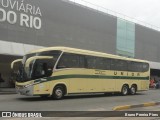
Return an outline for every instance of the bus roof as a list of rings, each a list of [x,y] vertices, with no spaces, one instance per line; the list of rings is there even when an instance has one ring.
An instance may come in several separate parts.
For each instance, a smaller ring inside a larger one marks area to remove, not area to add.
[[[40,52],[47,51],[55,50],[59,50],[64,52],[75,53],[79,54],[88,55],[102,57],[106,57],[118,59],[125,60],[134,61],[141,62],[145,62],[149,63],[148,61],[144,60],[129,58],[116,55],[109,54],[107,53],[99,52],[88,50],[86,50],[74,48],[59,46],[57,47],[48,47],[40,49],[34,50],[28,53],[28,54]]]

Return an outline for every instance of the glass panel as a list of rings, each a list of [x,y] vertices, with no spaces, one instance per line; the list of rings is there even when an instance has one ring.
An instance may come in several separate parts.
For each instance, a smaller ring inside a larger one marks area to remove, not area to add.
[[[120,28],[117,32],[117,37],[124,38],[125,40],[126,35],[125,31],[121,29]]]
[[[118,19],[117,23],[118,21],[117,26],[117,28],[124,29],[126,29],[126,21],[122,19]]]
[[[118,42],[117,40],[117,47],[120,48],[125,48],[127,44],[126,39],[122,38],[119,38]]]
[[[117,54],[120,55],[130,57],[134,57],[135,49],[135,24],[118,18],[117,21],[117,46],[116,44],[117,50]]]
[[[87,68],[91,69],[95,69],[95,66],[96,58],[91,56],[86,56],[87,66]]]
[[[84,56],[76,54],[66,53],[64,53],[61,58],[57,66],[57,69],[68,68],[84,68],[85,63],[84,62]]]
[[[135,37],[134,39],[135,35],[134,33],[130,31],[126,31],[126,38],[127,40],[131,40],[134,41]]]
[[[98,58],[97,56],[95,64],[96,65],[96,69],[99,69],[106,70],[110,69],[110,59],[104,58]]]
[[[55,62],[54,63],[54,59],[39,59],[41,60],[36,60],[34,64],[33,69],[32,79],[39,79],[37,78],[47,77],[51,75],[52,74],[52,70],[54,66]]]
[[[111,62],[111,68],[112,70],[125,71],[127,70],[127,62],[122,60],[114,59],[112,59]]]
[[[134,23],[128,22],[127,23],[127,27],[126,27],[128,32],[129,31],[135,32],[135,27]]]
[[[143,64],[144,63],[133,62],[129,62],[128,65],[128,69],[129,71],[138,72],[142,72],[143,70],[142,66]]]
[[[127,41],[127,43],[126,47],[129,51],[130,49],[134,50],[134,43],[135,45],[134,41]]]

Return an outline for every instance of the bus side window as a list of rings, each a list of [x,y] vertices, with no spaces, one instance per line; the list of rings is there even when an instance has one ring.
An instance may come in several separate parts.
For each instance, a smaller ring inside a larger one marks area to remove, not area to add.
[[[112,70],[123,71],[127,71],[127,61],[122,60],[118,59],[112,59],[111,62],[111,68]]]
[[[110,68],[110,59],[98,57],[96,59],[96,69],[107,70],[111,69]]]
[[[90,69],[95,69],[95,66],[96,58],[92,56],[87,56],[85,57],[86,59],[87,64],[86,62],[87,65],[87,68]]]
[[[147,72],[149,68],[149,64],[147,63],[143,63],[142,67],[143,71],[143,72]]]
[[[105,70],[110,70],[111,68],[111,59],[107,58],[103,58],[103,65]]]
[[[85,62],[85,56],[81,55],[77,55],[79,56],[79,68],[85,68],[86,64],[85,66],[86,63]]]
[[[86,58],[86,65],[87,67],[85,68],[94,69],[109,70],[110,70],[111,63],[111,59],[99,57],[88,56],[84,57]]]
[[[128,62],[128,70],[134,72],[143,72],[143,63],[137,62]]]
[[[67,66],[68,58],[66,54],[63,54],[62,57],[61,56],[59,63],[58,61],[57,69],[67,68]]]
[[[57,69],[66,68],[84,68],[84,56],[76,54],[66,53],[64,53],[59,62],[57,66]]]
[[[117,60],[115,59],[111,59],[111,70],[117,70]]]
[[[98,69],[104,69],[103,66],[103,58],[97,57],[95,59],[95,68]]]
[[[127,71],[127,61],[122,60],[118,60],[117,63],[117,69],[120,71]]]

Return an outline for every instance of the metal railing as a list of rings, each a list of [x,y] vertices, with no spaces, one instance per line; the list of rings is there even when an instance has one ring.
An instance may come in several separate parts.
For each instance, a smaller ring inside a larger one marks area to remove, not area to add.
[[[99,12],[106,13],[104,14],[109,14],[114,16],[128,21],[131,22],[144,26],[155,30],[160,31],[160,28],[154,25],[147,23],[143,21],[138,20],[132,17],[130,17],[126,15],[113,11],[101,6],[96,5],[92,3],[88,2],[84,0],[62,0],[65,1],[70,2],[75,4],[78,5],[82,5],[84,7],[90,8],[95,10]]]

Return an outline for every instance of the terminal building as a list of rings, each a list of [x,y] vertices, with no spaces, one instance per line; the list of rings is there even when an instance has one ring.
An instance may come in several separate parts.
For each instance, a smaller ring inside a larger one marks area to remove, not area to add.
[[[155,76],[155,79],[159,79],[160,73],[160,56],[159,52],[160,48],[160,32],[156,30],[146,27],[136,23],[131,22],[121,18],[102,12],[96,10],[79,4],[74,3],[68,0],[27,0],[23,1],[13,0],[1,0],[0,3],[0,72],[5,82],[0,84],[0,87],[11,87],[10,74],[10,63],[14,60],[22,57],[26,53],[31,50],[45,47],[58,46],[63,46],[84,49],[102,52],[123,56],[139,59],[147,60],[150,62],[151,70],[151,76]]]

